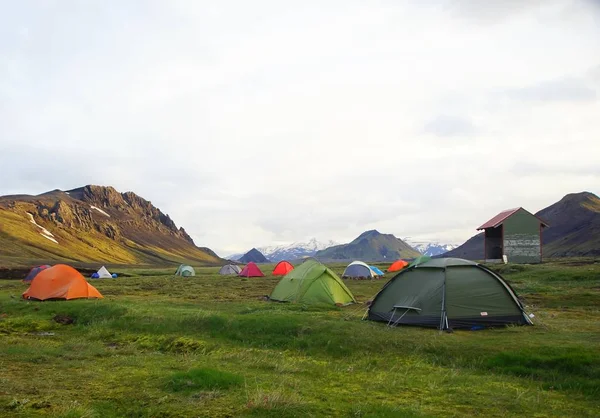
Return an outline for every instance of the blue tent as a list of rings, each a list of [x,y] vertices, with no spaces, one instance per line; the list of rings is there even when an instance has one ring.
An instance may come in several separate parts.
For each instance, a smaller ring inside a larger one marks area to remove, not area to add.
[[[383,276],[384,274],[380,269],[375,266],[369,266],[369,268],[373,271],[375,275],[379,276]]]
[[[99,278],[99,274],[97,273],[93,273],[91,276],[91,278]]]
[[[31,282],[39,272],[51,267],[50,265],[43,265],[32,268],[23,281],[27,282]]]

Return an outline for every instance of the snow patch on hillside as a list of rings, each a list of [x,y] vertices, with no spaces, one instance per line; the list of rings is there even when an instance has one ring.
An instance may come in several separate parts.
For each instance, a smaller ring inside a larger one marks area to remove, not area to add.
[[[36,226],[41,229],[40,235],[49,240],[54,242],[54,243],[58,244],[58,242],[50,231],[40,225],[35,221],[34,216],[30,213],[26,213],[29,217],[30,222]]]
[[[58,242],[55,238],[45,235],[42,233],[40,233],[41,236],[57,244],[58,244]]]
[[[95,206],[91,205],[90,207],[95,210],[108,217],[110,217],[110,215],[104,211],[99,208]]]

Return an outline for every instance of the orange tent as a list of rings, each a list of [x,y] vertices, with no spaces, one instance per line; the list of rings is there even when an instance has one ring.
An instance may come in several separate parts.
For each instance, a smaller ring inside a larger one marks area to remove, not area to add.
[[[40,300],[57,299],[98,298],[103,298],[96,288],[90,285],[80,273],[72,267],[63,264],[59,264],[44,270],[37,274],[31,283],[30,287],[22,294],[23,298]]]
[[[275,267],[272,273],[272,275],[285,275],[294,269],[293,265],[287,261],[280,261]]]
[[[404,268],[410,264],[406,261],[401,259],[396,261],[388,268],[387,272],[393,272],[402,270]]]

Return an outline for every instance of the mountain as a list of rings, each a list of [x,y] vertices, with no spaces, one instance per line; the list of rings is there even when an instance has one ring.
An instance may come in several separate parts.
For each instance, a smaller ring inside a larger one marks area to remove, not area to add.
[[[253,248],[241,257],[238,261],[245,263],[253,262],[256,263],[268,263],[269,261],[260,251],[255,248]]]
[[[322,260],[346,261],[350,260],[375,261],[393,261],[402,258],[413,258],[422,255],[406,243],[393,235],[389,234],[382,234],[374,229],[363,233],[350,243],[341,245],[337,245],[317,252],[314,256]]]
[[[600,199],[592,193],[588,192],[567,194],[561,200],[546,208],[538,211],[535,215],[547,222],[549,227],[544,229],[542,234],[544,258],[551,257],[600,256]],[[479,233],[458,247],[443,255],[449,257],[456,257],[477,260],[483,259],[484,241],[483,233]]]
[[[274,262],[278,262],[284,260],[295,260],[311,256],[314,256],[317,251],[336,245],[338,244],[335,241],[321,242],[313,238],[307,242],[297,242],[287,245],[260,247],[257,249],[268,259]],[[228,259],[235,260],[239,259],[244,254],[234,254],[227,257]]]
[[[545,257],[600,256],[600,197],[588,192],[567,194],[558,202],[536,213],[536,215],[547,222],[550,226],[543,231],[542,237],[544,246],[543,251]]]
[[[404,241],[421,254],[431,256],[435,256],[440,255],[452,250],[458,246],[451,244],[446,244],[435,242],[413,241],[405,238]]]
[[[55,190],[35,196],[25,195],[0,196],[0,256],[2,261],[29,263],[29,260],[43,260],[49,262],[54,260],[135,264],[145,263],[154,264],[176,263],[217,264],[223,261],[210,249],[197,247],[183,228],[177,228],[172,219],[146,200],[132,192],[120,193],[111,187],[89,185],[68,191]]]
[[[484,257],[484,236],[483,232],[481,232],[467,240],[466,242],[459,246],[443,254],[443,257],[451,257],[467,259],[472,260],[482,260]]]

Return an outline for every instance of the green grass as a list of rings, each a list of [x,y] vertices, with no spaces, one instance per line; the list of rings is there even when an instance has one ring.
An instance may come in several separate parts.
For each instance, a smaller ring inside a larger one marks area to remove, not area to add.
[[[544,348],[536,350],[528,349],[506,353],[500,353],[487,359],[485,366],[493,371],[511,374],[522,377],[528,377],[543,382],[543,386],[548,389],[570,390],[592,396],[600,396],[600,362],[594,350],[579,348],[569,349]]]
[[[197,368],[184,372],[177,372],[172,375],[168,381],[167,388],[174,392],[189,392],[201,390],[210,390],[227,389],[236,386],[241,386],[245,380],[241,376],[231,373],[209,368]]]
[[[457,331],[450,333],[411,327],[388,328],[383,324],[361,320],[366,304],[387,280],[346,282],[361,304],[342,308],[265,302],[263,298],[279,280],[272,277],[249,279],[217,276],[217,268],[197,268],[195,278],[175,278],[164,269],[122,269],[129,277],[91,281],[106,297],[102,300],[35,303],[19,299],[26,286],[19,281],[0,280],[0,416],[111,417],[224,417],[228,416],[261,417],[333,416],[338,417],[523,416],[597,416],[600,405],[600,265],[588,260],[584,263],[556,263],[533,266],[497,266],[535,316],[535,327],[512,327],[475,332]],[[53,318],[70,317],[74,322],[65,326]],[[339,275],[342,265],[332,266]]]

